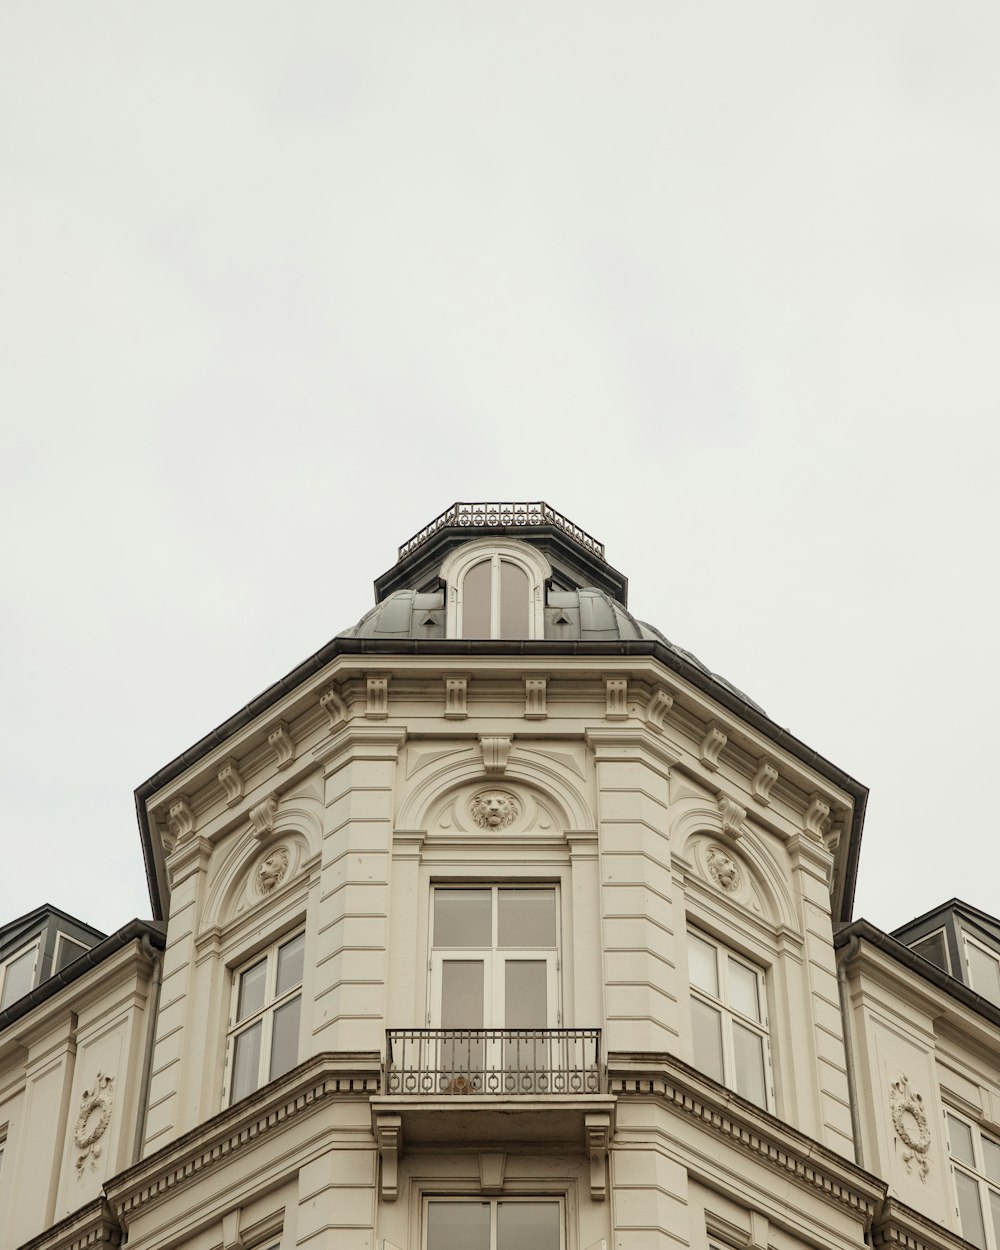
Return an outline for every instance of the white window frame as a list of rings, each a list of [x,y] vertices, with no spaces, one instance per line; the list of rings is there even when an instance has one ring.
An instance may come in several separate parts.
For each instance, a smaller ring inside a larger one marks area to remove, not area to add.
[[[960,1171],[977,1184],[981,1217],[985,1234],[985,1250],[1000,1250],[1000,1241],[994,1229],[989,1194],[994,1192],[1000,1201],[1000,1180],[988,1179],[983,1160],[983,1137],[1000,1148],[1000,1135],[984,1131],[979,1124],[950,1107],[945,1107],[946,1138],[949,1148],[952,1193],[957,1226],[963,1238],[971,1242],[971,1229],[967,1232],[962,1229],[961,1216],[956,1172]],[[953,1119],[970,1129],[973,1145],[974,1165],[970,1166],[957,1157],[952,1148],[952,1133],[949,1119]]]
[[[519,1204],[557,1204],[559,1208],[559,1250],[567,1250],[566,1219],[566,1206],[564,1196],[557,1194],[503,1195],[493,1196],[468,1193],[459,1195],[425,1195],[423,1199],[421,1223],[421,1250],[434,1250],[429,1241],[429,1210],[431,1203],[478,1205],[490,1205],[490,1250],[496,1250],[497,1228],[497,1210],[500,1203]]]
[[[1000,1002],[988,995],[976,986],[972,971],[968,953],[970,947],[975,948],[992,960],[998,967],[998,976],[1000,976],[1000,953],[984,942],[976,938],[963,928],[962,932],[963,942],[963,953],[969,986],[983,997],[999,1006]]]
[[[449,638],[463,638],[463,594],[465,577],[472,568],[486,560],[491,560],[491,638],[499,639],[500,611],[499,587],[500,563],[506,561],[520,568],[528,578],[528,640],[544,638],[544,587],[552,575],[551,565],[539,551],[528,544],[500,538],[475,540],[462,544],[448,555],[441,567],[440,576],[446,583],[447,618],[445,635]]]
[[[60,963],[60,958],[64,945],[78,948],[77,954],[63,966],[67,966],[91,948],[84,943],[66,934],[61,930],[57,930],[57,937],[52,964],[53,974],[61,970]]]
[[[689,980],[689,991],[691,998],[700,1000],[721,1016],[723,1071],[722,1083],[742,1097],[749,1097],[737,1089],[735,1083],[735,1052],[733,1040],[733,1021],[737,1022],[760,1037],[763,1042],[765,1110],[773,1113],[776,1101],[775,1096],[765,970],[704,930],[689,925],[688,936],[698,938],[715,950],[717,979],[721,997],[715,997]],[[757,998],[762,1020],[755,1020],[731,1006],[728,1000],[728,960],[732,960],[754,974],[757,982]]]
[[[254,1027],[258,1021],[262,1021],[260,1052],[258,1060],[258,1080],[254,1089],[243,1096],[261,1089],[270,1082],[270,1059],[274,1016],[279,1009],[296,998],[300,998],[299,1033],[296,1062],[301,1051],[302,1001],[304,992],[305,962],[303,958],[303,978],[279,997],[276,993],[278,951],[298,938],[305,940],[305,932],[301,927],[283,935],[233,969],[229,1017],[227,1027],[223,1107],[231,1105],[232,1084],[235,1071],[236,1038]],[[240,988],[243,975],[254,968],[266,959],[264,1002],[258,1010],[237,1021]]]
[[[41,945],[40,938],[36,937],[15,950],[0,963],[0,1002],[2,1002],[8,969],[14,963],[33,951],[34,955],[34,961],[32,965],[31,978],[29,986],[25,993],[29,993],[35,987],[38,968],[38,961]],[[19,999],[13,999],[10,1003],[4,1004],[6,1008]]]

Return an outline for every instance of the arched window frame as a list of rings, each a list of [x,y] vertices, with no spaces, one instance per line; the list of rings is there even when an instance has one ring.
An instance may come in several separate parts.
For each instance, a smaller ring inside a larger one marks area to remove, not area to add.
[[[441,568],[441,576],[447,587],[447,638],[462,638],[464,578],[474,566],[488,559],[492,561],[492,638],[499,638],[499,602],[496,592],[501,561],[507,561],[521,569],[527,576],[529,589],[528,639],[544,638],[545,584],[552,575],[551,566],[544,556],[529,545],[510,540],[483,539],[462,544],[446,558]]]

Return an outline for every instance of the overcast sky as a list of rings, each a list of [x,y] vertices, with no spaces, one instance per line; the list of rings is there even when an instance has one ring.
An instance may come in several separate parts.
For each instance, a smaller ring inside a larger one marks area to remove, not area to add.
[[[108,931],[149,910],[132,795],[138,784],[363,613],[398,544],[455,499],[545,499],[606,543],[609,560],[630,578],[630,608],[750,694],[778,722],[871,788],[856,912],[889,929],[952,895],[999,913],[995,764],[1000,694],[996,582],[1000,288],[1000,10],[991,3],[505,3],[96,3],[7,0],[0,8],[0,409],[3,417],[3,826],[0,920],[49,901]]]

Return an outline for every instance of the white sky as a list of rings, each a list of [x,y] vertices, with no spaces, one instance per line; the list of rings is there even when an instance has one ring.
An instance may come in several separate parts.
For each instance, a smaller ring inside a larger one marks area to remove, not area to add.
[[[0,920],[49,901],[106,930],[148,910],[132,789],[364,612],[399,543],[454,499],[545,499],[607,543],[608,559],[630,577],[630,607],[758,700],[775,720],[872,788],[856,911],[888,929],[952,895],[999,913],[993,784],[998,697],[996,556],[1000,297],[1000,10],[991,3],[511,3],[7,3],[0,7],[0,460],[4,536],[2,801],[8,864],[0,877]]]

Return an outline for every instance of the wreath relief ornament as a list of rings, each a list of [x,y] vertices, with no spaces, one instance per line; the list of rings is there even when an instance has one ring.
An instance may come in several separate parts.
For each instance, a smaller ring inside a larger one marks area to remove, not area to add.
[[[471,799],[470,808],[473,819],[479,827],[487,830],[494,831],[508,827],[519,815],[520,809],[517,799],[510,793],[500,790],[487,790],[477,794]]]
[[[74,1143],[79,1152],[76,1162],[77,1175],[82,1175],[88,1158],[93,1169],[102,1151],[100,1141],[109,1126],[113,1108],[113,1075],[107,1075],[98,1070],[92,1089],[84,1089],[74,1131]]]
[[[921,1095],[910,1089],[909,1078],[902,1073],[900,1079],[892,1083],[890,1091],[892,1120],[895,1131],[903,1146],[903,1162],[910,1173],[915,1162],[922,1182],[926,1180],[929,1170],[928,1154],[931,1142],[931,1134]]]

